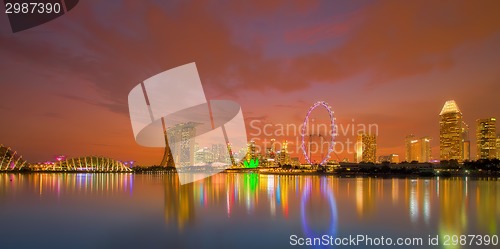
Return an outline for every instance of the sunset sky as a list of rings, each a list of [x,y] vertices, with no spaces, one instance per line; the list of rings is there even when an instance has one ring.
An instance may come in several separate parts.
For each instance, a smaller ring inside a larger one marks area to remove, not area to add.
[[[500,116],[500,1],[285,1],[131,1],[109,1],[85,0],[61,17],[40,26],[13,34],[3,10],[0,19],[0,143],[11,147],[31,162],[52,160],[55,155],[62,154],[69,156],[102,155],[121,160],[135,160],[142,164],[157,164],[161,159],[163,149],[140,147],[134,140],[127,107],[127,95],[133,87],[153,75],[195,61],[208,99],[227,99],[237,101],[242,107],[247,125],[247,133],[251,133],[250,121],[257,120],[263,124],[301,124],[309,107],[318,100],[325,100],[331,105],[339,124],[355,123],[377,124],[379,128],[377,156],[396,153],[404,159],[404,137],[413,132],[417,137],[432,136],[433,158],[439,158],[439,113],[446,100],[455,99],[470,127],[472,157],[475,158],[475,119]],[[352,159],[352,155],[344,153],[338,156]],[[328,116],[318,111],[318,119]]]

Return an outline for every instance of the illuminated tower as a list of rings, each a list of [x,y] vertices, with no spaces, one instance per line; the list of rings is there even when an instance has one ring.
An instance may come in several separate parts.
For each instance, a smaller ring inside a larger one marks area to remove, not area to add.
[[[278,162],[282,165],[287,165],[291,164],[291,161],[290,156],[288,153],[288,148],[287,150],[288,144],[287,140],[286,139],[283,143],[282,147],[280,151]]]
[[[411,161],[415,160],[412,151],[412,141],[416,140],[415,139],[415,135],[411,134],[405,137],[405,159],[407,162],[411,162]]]
[[[355,146],[356,146],[356,161],[358,162],[362,161],[363,162],[370,162],[375,163],[376,161],[376,139],[375,135],[368,134],[362,133],[358,133],[357,142]]]
[[[470,146],[469,131],[469,127],[463,120],[462,123],[462,157],[464,161],[466,160],[470,161]]]
[[[422,154],[420,163],[421,162],[430,162],[432,158],[430,140],[431,142],[431,138],[429,137],[424,137],[420,139],[422,145],[421,146],[421,152]]]
[[[253,159],[256,159],[256,146],[255,141],[250,141],[247,146],[247,151],[246,160],[249,161]]]
[[[440,160],[450,160],[454,159],[458,161],[463,161],[463,142],[462,135],[463,131],[462,122],[462,114],[454,100],[449,100],[445,102],[445,103],[439,115],[440,115]]]
[[[500,135],[497,135],[496,142],[496,151],[497,149],[496,158],[499,159],[500,159]]]
[[[420,140],[416,139],[412,140],[411,143],[410,160],[409,162],[415,161],[420,162],[422,161],[422,144]]]
[[[362,139],[362,135],[360,132],[357,136],[357,140],[355,144],[355,149],[354,160],[356,163],[360,163],[362,161],[363,145]]]
[[[270,156],[271,158],[275,158],[276,152],[276,148],[275,139],[273,139],[275,138],[271,139],[271,143]]]
[[[410,135],[406,137],[406,146],[407,148],[406,161],[409,162],[415,161],[420,162],[430,162],[431,160],[431,148],[430,144],[431,138],[429,137],[423,137],[419,139],[415,139],[415,135]]]
[[[476,134],[477,144],[477,159],[492,159],[496,157],[496,152],[497,148],[496,141],[496,118],[488,118],[486,119],[477,119],[477,130]]]
[[[190,122],[187,123],[179,124],[171,128],[167,131],[172,141],[169,141],[175,146],[169,146],[171,153],[176,156],[175,160],[181,164],[176,166],[190,166],[194,165],[195,145],[196,127],[195,129],[196,123]]]

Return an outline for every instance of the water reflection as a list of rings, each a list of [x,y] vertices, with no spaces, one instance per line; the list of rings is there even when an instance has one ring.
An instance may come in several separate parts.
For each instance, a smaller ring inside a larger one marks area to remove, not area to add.
[[[109,196],[126,193],[131,194],[133,190],[134,180],[133,174],[129,173],[84,173],[54,174],[50,173],[28,174],[11,174],[5,173],[0,175],[0,192],[6,195],[11,195],[20,192],[27,191],[31,193],[35,193],[41,196],[48,195],[60,197],[62,195],[107,195]]]
[[[332,190],[328,185],[328,183],[324,177],[320,181],[320,188],[321,196],[326,199],[326,203],[321,203],[321,198],[314,201],[314,199],[311,182],[307,181],[302,192],[300,209],[301,217],[301,223],[304,234],[308,237],[320,237],[324,234],[327,234],[331,236],[336,236],[337,228],[337,207],[335,198]],[[314,224],[312,228],[310,224]]]
[[[176,226],[181,230],[183,229],[185,225],[193,223],[195,218],[195,204],[193,184],[189,184],[181,185],[178,178],[170,174],[170,177],[166,177],[164,185],[165,187],[164,194],[165,192],[165,213],[165,219],[167,223]],[[204,192],[203,190],[200,192]]]
[[[145,216],[161,223],[159,228],[156,224],[155,233],[160,229],[163,236],[178,235],[168,239],[183,241],[187,235],[223,232],[237,237],[248,233],[267,242],[281,241],[292,233],[302,236],[319,236],[323,234],[344,236],[356,233],[384,235],[415,236],[466,234],[499,235],[500,213],[500,181],[496,179],[442,178],[414,179],[339,178],[331,176],[309,176],[221,173],[197,182],[181,185],[176,174],[143,175],[121,174],[0,174],[0,209],[27,214],[37,211],[37,215],[67,220],[76,215],[88,219],[74,222],[104,222],[105,217],[117,216],[112,220],[131,219],[143,220]],[[37,219],[26,220],[18,226],[28,230]],[[26,232],[13,229],[7,231],[0,228],[1,240],[6,233]],[[0,219],[10,219],[4,211]],[[45,211],[52,209],[59,210],[55,212]],[[37,209],[41,205],[48,209]],[[143,227],[153,226],[149,223]]]
[[[324,234],[337,235],[337,223],[340,229],[351,225],[352,219],[339,220],[338,215],[350,217],[354,206],[359,230],[364,230],[363,224],[376,226],[391,220],[399,221],[395,226],[386,228],[405,231],[411,223],[411,228],[427,234],[454,235],[477,233],[494,235],[498,233],[500,208],[499,201],[499,182],[495,179],[473,181],[471,190],[471,179],[383,179],[369,178],[341,179],[333,177],[265,175],[253,174],[219,174],[203,181],[193,183],[182,189],[171,184],[176,180],[166,179],[166,186],[171,189],[166,191],[166,196],[165,209],[183,208],[189,212],[174,211],[167,214],[170,216],[178,214],[178,220],[194,220],[194,210],[212,205],[217,206],[218,202],[223,201],[227,217],[246,215],[260,215],[260,219],[270,218],[281,220],[299,220],[296,229],[302,231],[304,236],[315,237]],[[177,198],[192,198],[192,200],[170,201],[172,197]],[[177,203],[185,203],[185,206],[176,207]],[[336,203],[340,203],[339,210]],[[181,223],[178,228],[182,229]]]

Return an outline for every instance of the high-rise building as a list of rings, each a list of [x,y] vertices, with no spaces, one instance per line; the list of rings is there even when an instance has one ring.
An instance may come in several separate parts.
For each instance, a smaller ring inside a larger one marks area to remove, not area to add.
[[[407,162],[411,162],[416,161],[418,162],[422,160],[422,145],[420,141],[421,140],[415,139],[410,142],[410,154],[408,157],[411,159]]]
[[[196,150],[195,149],[194,160],[194,165],[205,165],[208,163],[212,163],[216,161],[214,153],[207,147],[206,147]]]
[[[169,143],[172,154],[175,155],[174,160],[180,163],[180,166],[190,166],[194,165],[195,145],[196,127],[195,129],[196,123],[190,122],[187,123],[179,124],[173,127],[168,130],[170,140]]]
[[[228,155],[228,150],[227,145],[221,144],[212,144],[211,152],[213,153],[213,158],[214,162],[229,163],[230,163],[230,159]]]
[[[291,160],[290,155],[288,152],[288,144],[287,140],[285,140],[282,145],[282,147],[278,156],[278,163],[282,165],[287,165],[291,164]]]
[[[247,151],[246,160],[249,161],[257,158],[256,149],[256,144],[253,140],[249,142],[247,146]]]
[[[358,134],[356,143],[355,144],[354,162],[359,163],[362,161],[362,154],[363,150],[362,135],[360,134]]]
[[[412,147],[411,148],[412,143],[415,139],[415,135],[411,134],[405,137],[405,160],[408,162],[410,162],[414,160],[411,153]]]
[[[419,139],[416,139],[414,135],[408,135],[405,139],[406,154],[405,157],[407,162],[417,161],[418,162],[428,162],[432,160],[431,154],[430,137],[423,137]]]
[[[499,159],[500,159],[500,135],[497,135],[496,144],[496,151],[497,149],[496,158]]]
[[[463,153],[463,129],[462,114],[454,100],[449,100],[445,102],[440,114],[440,160],[452,160],[463,161],[464,154]]]
[[[270,160],[274,160],[276,156],[276,146],[275,139],[271,139],[270,142],[270,146],[266,148],[266,159]]]
[[[432,159],[431,145],[430,144],[431,138],[429,137],[424,137],[420,139],[422,145],[421,146],[421,153],[422,153],[420,162],[430,162]]]
[[[374,135],[363,133],[358,133],[356,146],[355,144],[356,153],[355,158],[356,156],[356,162],[370,162],[375,163],[376,161],[376,136]],[[361,159],[360,157],[361,154]]]
[[[497,148],[496,141],[496,118],[488,118],[486,119],[477,119],[477,129],[476,133],[477,145],[477,159],[492,159],[496,157],[496,152]]]
[[[463,142],[463,160],[466,161],[466,160],[469,161],[471,160],[470,155],[470,141],[468,140],[464,141]]]
[[[462,123],[462,134],[461,132],[462,138],[462,157],[463,161],[468,160],[466,161],[470,161],[470,146],[469,131],[469,127],[463,120]]]

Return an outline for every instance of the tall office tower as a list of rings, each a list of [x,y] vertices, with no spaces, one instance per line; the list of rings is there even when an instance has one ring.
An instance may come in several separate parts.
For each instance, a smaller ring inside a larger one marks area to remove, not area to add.
[[[500,159],[500,135],[497,135],[496,142],[496,151],[497,149],[496,158],[499,159]]]
[[[290,164],[291,164],[291,162],[290,155],[289,155],[287,147],[288,147],[288,143],[286,139],[283,143],[282,147],[279,154],[278,161],[281,165]]]
[[[249,161],[253,159],[257,158],[256,151],[256,146],[255,141],[250,141],[247,146],[247,151],[246,160]]]
[[[194,160],[194,165],[200,166],[201,165],[206,165],[207,163],[211,163],[216,162],[214,152],[213,154],[212,150],[207,147],[206,147],[196,150],[195,149]]]
[[[275,139],[271,139],[270,142],[270,146],[266,148],[266,159],[271,160],[269,159],[273,159],[274,160],[276,156],[276,146]]]
[[[406,161],[409,162],[415,161],[420,162],[430,162],[432,157],[431,154],[431,148],[430,144],[431,138],[429,137],[423,137],[419,139],[416,139],[414,135],[409,135],[405,137],[406,157]]]
[[[226,145],[222,144],[212,144],[212,148],[211,148],[213,155],[214,162],[230,163],[230,160],[228,156],[228,149]]]
[[[445,102],[440,114],[440,160],[452,160],[463,161],[463,142],[462,135],[463,131],[462,120],[462,114],[454,100],[449,100]]]
[[[492,159],[496,157],[496,152],[497,148],[496,141],[496,118],[488,118],[486,119],[477,119],[477,130],[476,134],[477,144],[477,159]]]
[[[358,133],[357,142],[355,146],[356,146],[356,161],[358,162],[362,161],[363,162],[370,162],[375,163],[376,161],[376,136],[374,135],[362,133]],[[360,157],[361,154],[361,159]]]
[[[362,135],[360,132],[357,136],[357,140],[354,146],[355,146],[354,160],[356,163],[360,163],[362,160],[363,146],[363,142]]]
[[[275,155],[274,154],[276,153],[276,148],[275,139],[273,139],[275,138],[271,139],[271,152],[270,150],[271,154]]]
[[[462,134],[461,132],[462,138],[462,158],[465,162],[465,160],[470,161],[470,146],[469,131],[469,127],[463,120],[462,122]]]
[[[187,123],[179,124],[171,128],[167,131],[172,141],[169,141],[170,148],[172,152],[175,156],[174,160],[180,163],[180,166],[190,166],[194,165],[195,145],[195,140],[194,138],[196,134],[196,123],[189,122]]]
[[[465,160],[469,161],[471,160],[470,155],[470,142],[468,139],[467,141],[463,141],[463,158],[464,162]]]
[[[412,152],[411,154],[412,147],[411,147],[413,139],[414,141],[415,139],[415,135],[411,134],[405,137],[405,160],[408,162],[410,162],[414,160],[412,157]]]
[[[429,137],[424,137],[420,139],[421,143],[421,161],[418,162],[430,162],[432,158],[430,140],[431,142],[431,138]]]
[[[408,162],[416,161],[418,162],[422,161],[422,144],[420,140],[416,139],[415,139],[410,142],[410,146],[411,150],[410,151],[410,157],[409,155],[410,160]]]

